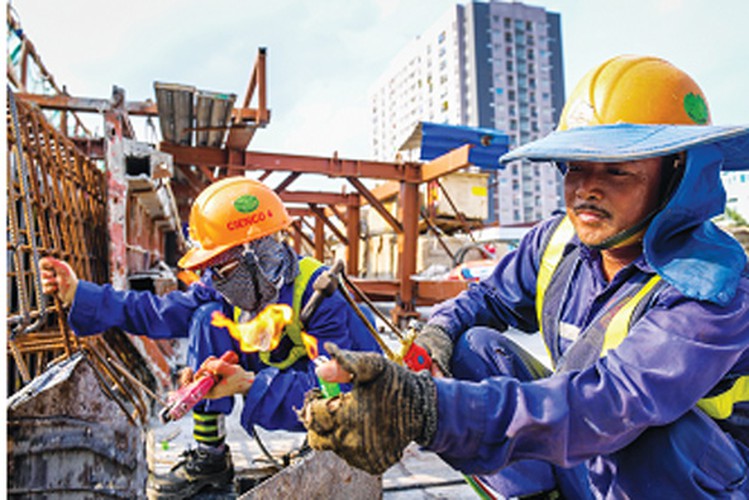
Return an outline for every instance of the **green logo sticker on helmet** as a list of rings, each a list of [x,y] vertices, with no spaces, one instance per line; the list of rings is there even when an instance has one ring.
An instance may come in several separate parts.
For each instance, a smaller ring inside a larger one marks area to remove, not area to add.
[[[690,93],[684,97],[684,108],[690,118],[696,123],[702,125],[707,123],[709,115],[707,106],[702,96],[698,94]]]
[[[243,195],[234,201],[233,206],[234,204],[235,209],[242,213],[250,213],[257,209],[259,205],[259,201],[257,197],[252,195]]]

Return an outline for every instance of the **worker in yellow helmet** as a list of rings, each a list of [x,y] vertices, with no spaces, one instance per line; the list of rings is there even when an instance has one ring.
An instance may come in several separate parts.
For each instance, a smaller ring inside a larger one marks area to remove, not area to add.
[[[223,415],[232,412],[235,394],[239,394],[244,402],[241,424],[251,435],[255,424],[267,429],[303,430],[293,409],[301,406],[305,392],[318,383],[301,338],[301,329],[321,341],[330,340],[355,350],[366,349],[381,352],[362,320],[349,309],[345,298],[338,291],[323,300],[303,326],[299,318],[300,311],[314,293],[313,282],[326,268],[314,259],[297,255],[280,237],[280,232],[289,226],[291,219],[277,194],[261,183],[244,177],[230,177],[214,183],[200,193],[191,208],[189,231],[194,245],[177,263],[181,268],[201,272],[201,279],[184,292],[176,291],[161,297],[148,292],[116,291],[109,285],[100,285],[79,280],[67,263],[48,257],[40,260],[43,292],[58,295],[63,303],[70,306],[68,321],[76,335],[89,335],[118,327],[130,333],[161,339],[189,337],[187,380],[207,360],[224,379],[193,412],[196,448],[189,450],[167,475],[149,478],[149,498],[190,498],[206,486],[230,487],[233,474],[231,455],[225,441]],[[212,325],[212,314],[217,311],[241,323],[247,322],[270,304],[286,304],[292,307],[295,319],[284,330],[278,346],[271,351],[241,352],[239,343],[226,328]],[[216,359],[229,350],[239,353],[240,365],[232,365]]]
[[[332,450],[362,469],[379,474],[400,459],[404,446],[415,440],[463,472],[480,475],[486,488],[506,497],[561,498],[749,498],[749,274],[746,254],[737,242],[709,220],[723,212],[726,200],[719,172],[749,168],[749,126],[712,126],[705,95],[689,75],[661,58],[619,55],[594,68],[577,85],[564,108],[558,130],[544,138],[515,149],[500,159],[554,162],[563,173],[566,213],[541,222],[496,267],[493,274],[453,299],[436,306],[416,342],[427,348],[435,363],[433,373],[411,373],[375,354],[355,353],[328,345],[334,360],[317,370],[327,381],[354,379],[354,389],[334,404],[310,394],[301,413],[312,447]],[[550,357],[549,369],[502,333],[509,327],[528,333],[540,331]]]

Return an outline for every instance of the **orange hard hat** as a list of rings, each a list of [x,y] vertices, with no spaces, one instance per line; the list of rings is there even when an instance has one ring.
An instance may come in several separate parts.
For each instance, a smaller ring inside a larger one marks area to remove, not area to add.
[[[710,114],[704,93],[690,76],[670,63],[660,58],[647,56],[622,55],[609,59],[587,73],[574,88],[563,109],[557,129],[561,131],[577,127],[623,123],[640,124],[704,125],[710,125]]]
[[[191,208],[189,224],[190,237],[195,245],[179,260],[178,265],[186,270],[200,268],[223,252],[238,245],[261,238],[279,231],[289,226],[291,220],[279,196],[261,182],[243,177],[229,177],[214,183],[200,193]]]

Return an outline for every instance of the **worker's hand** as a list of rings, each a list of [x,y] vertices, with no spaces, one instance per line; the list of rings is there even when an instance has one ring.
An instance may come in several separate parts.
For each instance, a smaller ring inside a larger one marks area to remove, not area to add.
[[[300,419],[308,430],[308,440],[311,447],[320,450],[331,450],[346,460],[349,464],[372,474],[380,474],[399,461],[406,446],[412,441],[425,445],[430,442],[437,428],[437,407],[436,390],[433,380],[426,372],[414,373],[386,359],[379,354],[342,350],[332,343],[326,343],[325,348],[334,359],[318,368],[318,375],[325,380],[332,382],[353,382],[353,391],[325,400],[317,388],[306,394],[304,406],[299,413]]]
[[[437,376],[451,376],[450,367],[450,362],[453,352],[453,341],[442,328],[434,325],[426,324],[419,332],[414,342],[427,350],[428,353],[432,359],[432,375]]]
[[[180,370],[179,374],[178,383],[179,388],[185,387],[194,381],[194,377],[195,373],[191,367],[185,367]]]
[[[78,279],[75,273],[71,267],[67,262],[51,257],[42,257],[39,262],[42,289],[43,293],[52,295],[58,297],[65,307],[69,306],[73,301],[78,285]]]
[[[198,371],[194,374],[193,379],[197,379],[206,375],[214,375],[219,377],[219,380],[206,395],[206,399],[216,399],[237,394],[246,395],[252,385],[254,378],[254,373],[246,370],[238,364],[229,363],[219,358],[212,356],[205,360]]]

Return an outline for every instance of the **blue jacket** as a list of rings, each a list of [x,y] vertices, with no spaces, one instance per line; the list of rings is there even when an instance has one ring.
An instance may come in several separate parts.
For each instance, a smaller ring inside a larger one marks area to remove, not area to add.
[[[587,369],[556,374],[541,380],[523,383],[508,377],[496,377],[477,383],[437,378],[439,426],[430,448],[456,468],[469,473],[490,473],[520,459],[539,459],[565,467],[588,461],[592,482],[601,494],[637,491],[638,487],[659,482],[659,478],[640,478],[640,486],[617,484],[615,453],[632,444],[647,429],[672,423],[694,408],[697,401],[721,384],[749,374],[749,276],[745,269],[733,298],[724,305],[687,297],[669,284],[654,297],[654,303],[631,329],[622,343]],[[517,250],[503,258],[491,276],[434,309],[429,323],[443,327],[454,339],[471,326],[489,326],[503,331],[508,325],[529,333],[538,330],[535,302],[537,274],[546,235],[556,220],[548,220],[535,227],[522,241]],[[642,255],[608,283],[603,276],[598,253],[582,245],[576,237],[569,244],[580,246],[580,264],[573,274],[561,310],[560,322],[568,325],[566,331],[582,330],[617,289],[631,280],[654,272]],[[746,426],[725,429],[749,444]],[[749,451],[742,443],[736,443],[745,464]],[[559,337],[559,349],[564,352],[572,341]],[[744,401],[735,405],[746,411],[749,405]]]
[[[210,326],[210,314],[200,307],[209,304],[222,309],[226,317],[232,317],[233,308],[210,284],[210,278],[207,274],[201,281],[190,286],[186,292],[175,291],[163,296],[141,291],[116,291],[109,285],[98,285],[84,281],[80,282],[68,317],[69,324],[77,335],[91,335],[115,327],[130,333],[156,339],[187,338],[196,314],[201,316],[198,327],[202,334],[214,339],[191,339],[192,343],[198,342],[199,358],[212,354],[220,355],[224,352],[210,353],[208,345],[217,338],[240,354],[241,364],[247,369],[255,372],[255,380],[245,399],[242,415],[242,426],[250,432],[254,423],[267,429],[304,430],[293,408],[301,408],[305,392],[318,385],[313,366],[305,356],[283,371],[263,364],[256,353],[240,353],[237,342],[230,338],[226,329]],[[347,349],[380,351],[379,347],[339,291],[330,297],[324,299],[309,320],[305,331],[318,339],[320,353],[327,355],[323,345],[327,340]],[[281,288],[278,303],[292,304],[294,287],[290,284]],[[312,275],[302,296],[303,305],[313,293],[312,283],[325,268],[320,268]],[[291,345],[283,340],[272,356],[273,360],[282,360]],[[217,411],[230,411],[233,398],[226,398],[226,405],[218,404]]]

